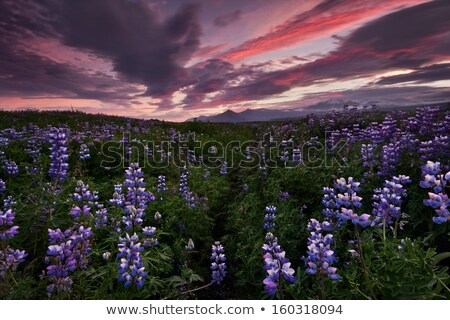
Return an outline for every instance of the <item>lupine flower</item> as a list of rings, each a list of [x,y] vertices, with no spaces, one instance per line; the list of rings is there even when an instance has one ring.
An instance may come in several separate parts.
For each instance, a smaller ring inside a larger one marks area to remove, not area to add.
[[[301,149],[293,149],[292,161],[296,164],[302,163],[303,162],[302,158],[302,154]]]
[[[86,160],[91,158],[89,149],[86,144],[82,144],[80,147],[79,156],[80,160]]]
[[[380,170],[378,173],[378,175],[384,178],[390,177],[396,170],[397,165],[399,164],[400,160],[401,153],[404,146],[401,142],[396,140],[382,147],[381,156]]]
[[[4,168],[5,168],[8,175],[14,177],[12,176],[17,176],[19,173],[19,168],[17,164],[13,161],[11,161],[5,160],[4,164]]]
[[[69,166],[68,163],[68,155],[67,146],[68,144],[66,136],[65,130],[61,128],[53,128],[49,135],[49,140],[51,145],[50,152],[51,150],[49,175],[54,181],[58,181],[58,183],[62,183],[66,179]]]
[[[403,202],[402,198],[406,197],[407,195],[402,183],[409,183],[412,181],[406,176],[398,176],[400,177],[395,177],[390,181],[386,180],[382,189],[375,189],[373,199],[374,200],[372,213],[375,218],[372,223],[373,226],[381,227],[386,224],[391,225],[394,221],[402,216],[401,205]]]
[[[163,193],[167,192],[166,181],[166,180],[165,176],[161,175],[159,176],[158,177],[158,181],[157,190],[159,193]]]
[[[216,241],[212,247],[212,253],[210,257],[212,261],[210,269],[212,270],[212,283],[220,284],[224,279],[227,273],[226,268],[226,262],[225,264],[226,259],[223,246],[221,245],[219,241]]]
[[[95,216],[95,227],[97,230],[102,228],[106,228],[108,220],[108,212],[106,208],[105,209],[103,205],[98,205],[96,209]]]
[[[278,212],[276,207],[274,206],[267,206],[265,209],[265,214],[264,219],[265,221],[264,226],[264,230],[270,230],[275,228],[275,224],[276,214]]]
[[[435,162],[427,161],[426,165],[422,166],[422,171],[423,179],[420,183],[421,188],[433,188],[434,193],[430,192],[428,194],[429,199],[423,201],[425,206],[431,207],[436,211],[437,216],[433,217],[433,222],[440,224],[444,223],[450,220],[450,214],[448,209],[447,209],[450,205],[450,201],[447,194],[445,193],[444,189],[450,181],[450,171],[445,174],[441,174],[441,167],[440,162]]]
[[[210,175],[210,173],[206,168],[204,171],[204,175],[203,176],[205,180],[209,179]]]
[[[154,227],[144,227],[142,231],[143,236],[145,237],[143,240],[144,249],[152,246],[157,246],[159,243],[157,239],[158,238],[153,237],[156,235],[156,228]]]
[[[15,250],[9,246],[7,242],[18,234],[19,227],[14,225],[15,213],[13,210],[12,206],[10,207],[5,207],[5,211],[0,210],[0,279],[4,278],[7,271],[14,272],[19,264],[24,261],[28,254],[24,252],[26,251]]]
[[[0,180],[0,198],[3,195],[6,190],[6,186],[5,182],[1,179]]]
[[[288,192],[279,191],[278,196],[278,201],[280,202],[282,202],[286,201],[289,197],[290,196]]]
[[[334,280],[338,280],[341,278],[336,273],[337,269],[332,266],[336,259],[335,252],[330,248],[334,243],[332,234],[327,234],[323,237],[322,230],[328,231],[326,230],[330,228],[328,224],[324,225],[316,220],[315,219],[311,219],[308,225],[307,230],[311,232],[308,241],[308,248],[306,262],[306,270],[307,274],[313,275],[317,274],[322,275],[327,274],[330,279]]]
[[[64,233],[59,229],[54,230],[50,229],[48,231],[50,240],[45,261],[48,266],[46,269],[46,274],[51,283],[47,288],[47,293],[50,297],[53,292],[69,292],[73,282],[69,279],[69,274],[80,268],[81,269],[85,268],[89,261],[87,257],[91,250],[90,245],[91,239],[93,235],[90,228],[86,228],[82,225],[75,229],[67,229]]]
[[[227,175],[227,163],[228,162],[224,161],[220,169],[220,175],[224,175],[223,176]]]
[[[75,191],[72,196],[72,199],[80,204],[81,204],[85,203],[90,205],[91,206],[95,205],[99,198],[98,196],[98,192],[96,191],[91,192],[89,189],[89,185],[85,185],[80,179],[78,182],[77,180],[77,186],[75,189]]]
[[[121,207],[123,206],[125,202],[125,198],[122,191],[122,186],[121,184],[118,184],[114,185],[114,191],[113,198],[109,200],[109,203],[117,207]]]
[[[359,215],[355,213],[352,209],[342,208],[341,209],[341,213],[340,218],[345,221],[346,221],[350,220],[353,224],[358,225],[359,225],[363,228],[365,228],[371,225],[373,223],[370,219],[370,215],[368,214],[363,214]]]
[[[77,220],[82,216],[86,216],[90,215],[90,211],[91,209],[89,206],[85,205],[81,208],[75,205],[70,211],[69,214],[76,220]]]
[[[145,191],[145,183],[143,180],[143,173],[138,164],[136,163],[131,163],[129,168],[125,171],[125,175],[126,179],[123,185],[128,189],[128,191],[125,197],[126,199],[126,205],[133,205],[137,208],[145,209],[150,201],[155,201],[155,197],[149,192]]]
[[[363,162],[363,166],[369,169],[369,173],[372,173],[374,169],[377,164],[377,160],[375,158],[375,153],[374,155],[375,149],[374,151],[375,147],[373,144],[362,144],[361,147],[361,154]]]
[[[265,291],[271,296],[275,295],[279,284],[280,276],[282,276],[287,282],[294,283],[296,282],[296,278],[294,276],[295,271],[291,266],[289,259],[285,257],[286,253],[285,252],[278,243],[277,239],[273,234],[269,232],[266,236],[267,243],[262,246],[263,251],[264,265],[264,270],[266,270],[267,274],[266,278],[263,281]]]
[[[124,238],[119,238],[119,253],[116,257],[120,258],[120,262],[118,265],[119,269],[118,274],[118,280],[123,283],[125,287],[128,287],[134,282],[138,288],[142,287],[145,281],[145,277],[149,274],[145,271],[144,265],[142,261],[142,257],[140,254],[144,249],[139,242],[138,243],[139,239],[136,233],[130,237],[128,233]]]

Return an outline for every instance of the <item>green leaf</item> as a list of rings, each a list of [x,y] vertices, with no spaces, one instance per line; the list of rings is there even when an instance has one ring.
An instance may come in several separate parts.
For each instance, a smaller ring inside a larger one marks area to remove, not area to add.
[[[433,259],[435,263],[435,264],[439,264],[441,261],[450,257],[450,252],[442,252],[444,253],[440,253],[434,256]]]

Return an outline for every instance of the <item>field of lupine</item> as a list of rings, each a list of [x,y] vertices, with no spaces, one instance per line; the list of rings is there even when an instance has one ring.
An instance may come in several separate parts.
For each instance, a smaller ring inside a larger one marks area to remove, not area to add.
[[[72,112],[0,112],[0,298],[7,299],[450,299],[450,200],[450,112],[442,108],[425,107],[409,112],[396,111],[388,113],[348,108],[322,116],[311,115],[298,121],[247,124],[169,123]]]

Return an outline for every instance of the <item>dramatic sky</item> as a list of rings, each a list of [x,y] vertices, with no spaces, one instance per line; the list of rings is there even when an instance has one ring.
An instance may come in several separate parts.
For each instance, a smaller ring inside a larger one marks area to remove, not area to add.
[[[349,101],[404,105],[450,101],[450,0],[196,0],[0,0],[0,107],[7,110],[28,108],[51,109],[73,108],[84,111],[179,121],[196,116],[220,113],[228,109],[239,111],[249,108],[300,109],[321,101]]]

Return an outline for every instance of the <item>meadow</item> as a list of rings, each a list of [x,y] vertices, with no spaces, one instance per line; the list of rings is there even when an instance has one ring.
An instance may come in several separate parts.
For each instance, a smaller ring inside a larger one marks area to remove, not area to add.
[[[425,107],[414,110],[385,112],[345,107],[341,110],[290,121],[231,124],[191,122],[175,123],[72,112],[0,111],[0,299],[450,299],[450,200],[450,110],[437,107]]]

